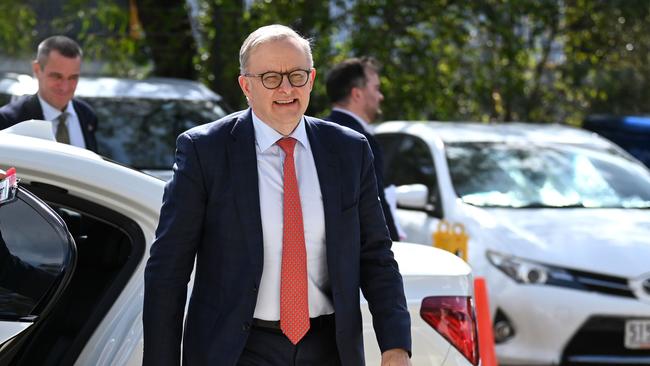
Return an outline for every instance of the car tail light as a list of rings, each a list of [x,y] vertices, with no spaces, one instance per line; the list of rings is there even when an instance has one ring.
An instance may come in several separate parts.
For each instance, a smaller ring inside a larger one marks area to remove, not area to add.
[[[420,311],[421,317],[457,349],[474,365],[478,365],[479,361],[478,343],[476,323],[472,299],[471,297],[453,296],[447,297],[427,297],[423,299]]]

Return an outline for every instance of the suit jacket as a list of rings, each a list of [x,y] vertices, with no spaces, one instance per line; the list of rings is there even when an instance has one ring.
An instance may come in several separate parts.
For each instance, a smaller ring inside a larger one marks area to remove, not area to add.
[[[0,129],[7,128],[24,121],[34,119],[41,120],[45,119],[43,113],[37,94],[19,98],[19,99],[0,108]],[[95,132],[97,128],[97,118],[91,107],[84,101],[77,99],[73,99],[72,103],[79,120],[87,149],[92,151],[97,152],[97,144],[95,136]]]
[[[399,241],[399,235],[395,223],[395,219],[392,214],[390,207],[386,200],[384,188],[385,188],[383,176],[383,155],[381,147],[375,137],[370,133],[351,115],[338,111],[333,111],[329,116],[324,119],[352,129],[364,135],[369,142],[374,158],[374,167],[376,178],[379,197],[381,201],[382,210],[385,217],[386,222],[392,241]]]
[[[246,343],[254,312],[263,266],[263,244],[254,131],[251,110],[247,109],[188,131],[178,136],[173,178],[166,185],[158,228],[145,271],[144,323],[144,365],[178,365],[181,340],[183,336],[183,365],[235,365]],[[332,299],[335,310],[336,340],[343,365],[364,365],[359,287],[369,302],[380,350],[395,348],[411,349],[410,320],[404,296],[402,279],[390,248],[391,244],[378,200],[370,148],[365,138],[353,131],[315,118],[305,117],[307,134],[312,148],[324,205],[327,263],[330,278]],[[183,335],[183,319],[188,282],[196,260],[193,288],[186,317]]]

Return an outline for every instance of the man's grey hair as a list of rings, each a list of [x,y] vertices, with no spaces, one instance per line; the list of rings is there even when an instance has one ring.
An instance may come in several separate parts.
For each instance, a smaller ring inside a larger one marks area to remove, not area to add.
[[[81,57],[83,54],[81,47],[73,40],[65,36],[60,35],[52,36],[42,41],[37,48],[36,60],[42,68],[47,64],[51,51],[55,50],[63,56],[67,58],[74,58]]]
[[[297,40],[307,56],[310,68],[313,68],[313,60],[310,42],[310,40],[304,38],[292,29],[286,26],[278,24],[274,24],[272,25],[264,26],[259,28],[250,34],[245,40],[241,46],[239,55],[240,69],[240,73],[244,75],[247,71],[247,68],[250,56],[254,49],[260,45],[269,42],[287,39],[293,39]]]

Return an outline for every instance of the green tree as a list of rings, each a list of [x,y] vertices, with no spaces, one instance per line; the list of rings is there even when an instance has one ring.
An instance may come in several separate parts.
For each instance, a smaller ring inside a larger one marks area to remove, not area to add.
[[[62,15],[52,20],[50,34],[41,35],[41,39],[53,34],[63,34],[70,35],[78,41],[84,50],[84,58],[101,62],[104,66],[103,72],[110,75],[128,77],[142,77],[146,75],[151,65],[150,57],[146,52],[145,38],[133,28],[130,9],[124,7],[122,2],[119,3],[115,0],[106,0],[97,2],[90,0],[67,0],[64,5]]]
[[[153,73],[158,76],[194,79],[197,73],[193,63],[197,50],[196,43],[193,37],[188,11],[185,0],[132,0],[137,6],[137,13],[146,37],[146,42],[154,67]]]
[[[9,0],[0,0],[0,30],[0,56],[24,56],[31,55],[35,52],[31,47],[34,35],[32,31],[36,23],[36,17],[32,8],[28,5]]]
[[[486,0],[474,2],[456,2],[448,0],[334,0],[328,1],[306,0],[195,0],[196,41],[191,35],[185,0],[167,0],[154,3],[150,0],[135,0],[144,30],[134,29],[133,12],[120,1],[67,0],[62,15],[52,22],[51,32],[75,35],[81,42],[88,57],[104,61],[108,74],[139,77],[147,75],[197,77],[223,96],[233,108],[243,108],[247,105],[237,83],[239,48],[245,36],[261,25],[278,23],[290,26],[312,39],[317,78],[308,114],[323,115],[329,110],[324,84],[325,76],[333,64],[351,56],[372,55],[383,63],[382,88],[386,98],[383,105],[384,119],[413,119],[563,122],[577,124],[589,113],[650,114],[650,3],[646,0],[547,0],[531,1],[509,0]],[[33,53],[34,43],[46,36],[30,30],[43,21],[35,16],[36,0],[19,3],[0,0],[0,54],[14,57]]]
[[[560,66],[564,83],[558,87],[564,95],[563,108],[569,120],[577,125],[587,113],[638,114],[650,114],[650,2],[642,0],[613,1],[569,1],[566,11],[566,35],[563,49],[566,59]]]

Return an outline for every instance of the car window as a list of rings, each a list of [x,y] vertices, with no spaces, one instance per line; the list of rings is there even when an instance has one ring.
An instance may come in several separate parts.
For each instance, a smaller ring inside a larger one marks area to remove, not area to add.
[[[483,142],[452,143],[445,148],[451,176],[456,192],[465,202],[480,206],[515,207],[581,207],[646,208],[650,207],[650,174],[642,165],[606,151],[599,151],[569,144],[501,143]]]
[[[98,129],[96,133],[99,153],[120,163],[139,169],[171,169],[174,161],[175,143],[176,137],[182,132],[192,127],[219,119],[227,114],[226,109],[216,101],[201,100],[199,101],[125,98],[84,98],[96,111],[98,118]]]
[[[417,137],[406,135],[399,135],[378,135],[378,139],[384,147],[386,152],[385,180],[387,184],[394,184],[397,186],[411,184],[424,184],[431,190],[437,186],[436,181],[435,167],[431,153],[426,143]]]
[[[55,224],[44,216],[43,212],[30,205],[20,194],[18,199],[0,207],[0,319],[7,320],[15,320],[39,315],[42,308],[39,304],[51,292],[50,290],[66,269],[71,260],[70,244],[69,240]]]
[[[385,134],[379,134],[375,136],[382,146],[384,154],[384,184],[399,186],[414,184],[424,184],[428,189],[428,202],[431,209],[430,214],[438,217],[442,217],[442,206],[439,205],[440,199],[434,160],[430,150],[425,141],[415,136],[398,133],[389,133]]]

